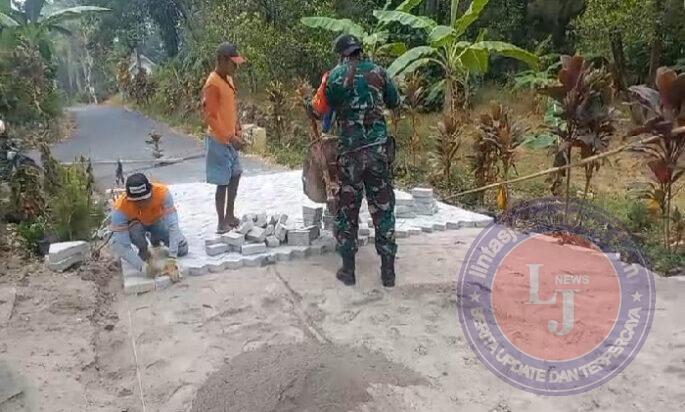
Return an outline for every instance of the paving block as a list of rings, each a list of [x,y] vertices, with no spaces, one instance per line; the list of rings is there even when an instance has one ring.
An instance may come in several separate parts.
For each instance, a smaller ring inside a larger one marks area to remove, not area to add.
[[[434,230],[432,225],[431,224],[421,223],[423,224],[419,224],[419,226],[422,231],[423,232],[428,233],[432,233]]]
[[[267,236],[266,241],[266,243],[267,247],[271,248],[275,248],[280,246],[280,241],[274,236]]]
[[[207,238],[205,238],[205,247],[211,246],[224,243],[223,236],[219,235],[214,235]]]
[[[462,222],[458,221],[448,221],[447,224],[447,229],[450,230],[458,230],[462,228],[463,227]]]
[[[154,279],[155,289],[157,290],[161,290],[166,289],[172,286],[174,284],[169,276],[161,276]]]
[[[309,249],[308,254],[310,256],[321,256],[324,252],[324,245],[320,244],[316,244],[318,245],[311,245]]]
[[[410,236],[414,236],[419,235],[423,232],[422,231],[420,228],[415,227],[411,227],[405,230],[409,231],[408,232]]]
[[[240,222],[242,223],[238,226],[237,231],[242,234],[245,235],[251,231],[254,227],[254,222],[251,220],[246,220],[248,221]]]
[[[241,251],[242,255],[246,256],[259,254],[264,253],[268,250],[267,249],[266,244],[262,243],[257,243],[253,244],[246,244],[242,246]]]
[[[187,266],[188,265],[181,264],[180,267],[180,272],[183,277],[187,277],[191,276],[191,267]]]
[[[288,230],[284,223],[278,223],[275,227],[274,231],[274,235],[281,243],[285,242],[287,238]]]
[[[149,292],[154,291],[156,287],[155,280],[147,278],[139,277],[132,277],[124,279],[124,292],[129,295],[140,294]]]
[[[229,245],[222,243],[220,244],[216,244],[208,246],[205,247],[206,254],[209,256],[216,256],[222,254],[227,253],[229,249]]]
[[[296,230],[289,230],[287,234],[287,241],[289,246],[309,246],[311,243],[310,230],[302,229]]]
[[[263,266],[267,264],[267,256],[265,255],[259,255],[255,256],[251,256],[244,258],[244,266],[247,267],[259,267]]]
[[[51,270],[57,272],[63,272],[72,267],[86,260],[86,256],[83,254],[76,254],[67,257],[59,261],[55,261],[51,262],[48,258],[47,268]]]
[[[324,237],[326,238],[321,238],[317,240],[323,247],[322,253],[328,253],[335,252],[337,244],[337,242],[335,238],[329,237]]]
[[[306,258],[309,252],[309,246],[297,246],[292,249],[292,257],[295,259],[301,259]]]
[[[375,230],[371,230],[368,236],[368,241],[370,244],[374,244],[375,242]]]
[[[273,214],[268,217],[268,225],[272,225],[275,226],[278,222],[279,216],[277,215],[273,215]]]
[[[282,225],[286,225],[286,224],[288,220],[288,215],[286,214],[281,214],[278,219],[278,223]]]
[[[437,231],[445,231],[446,229],[446,223],[442,222],[437,222],[433,223],[433,229]]]
[[[75,255],[85,256],[88,253],[89,247],[88,243],[84,241],[75,241],[73,242],[63,242],[51,244],[49,248],[48,261],[49,264],[56,264],[64,261],[68,258]]]
[[[266,226],[265,233],[267,237],[270,236],[274,235],[275,231],[275,225],[270,224]]]
[[[268,218],[266,213],[261,213],[257,215],[254,223],[256,227],[264,228],[267,226],[268,222]]]
[[[410,191],[411,195],[415,198],[431,198],[434,196],[434,192],[432,188],[415,188]]]
[[[286,249],[282,250],[276,250],[275,253],[276,259],[278,262],[287,261],[291,260],[293,254],[293,250],[291,249]]]
[[[238,257],[236,258],[230,258],[224,261],[224,266],[226,270],[236,270],[244,266],[244,258],[242,257]]]
[[[228,233],[221,236],[223,242],[228,245],[238,247],[242,246],[245,242],[245,235],[237,231],[232,231]]]
[[[267,236],[266,231],[267,230],[255,225],[251,231],[247,233],[246,238],[248,241],[258,243],[263,243]]]
[[[224,269],[225,262],[223,261],[212,261],[207,264],[209,274],[210,273],[218,273],[223,271]]]
[[[204,264],[203,265],[199,265],[191,268],[190,272],[190,276],[196,277],[199,276],[204,276],[208,274],[209,273],[208,269],[208,265]]]
[[[368,237],[370,233],[370,229],[368,225],[360,225],[358,231],[358,235],[361,236],[366,236]]]
[[[397,239],[407,238],[409,237],[409,233],[408,231],[404,229],[399,229],[401,230],[396,230],[395,234]]]
[[[313,207],[304,205],[303,208],[303,221],[305,226],[320,226],[322,221],[324,208],[320,207]]]
[[[276,264],[278,260],[276,255],[275,251],[272,251],[266,255],[266,263],[267,265]]]
[[[476,223],[473,221],[464,221],[462,222],[461,223],[461,228],[474,228],[476,227]]]
[[[363,247],[367,245],[368,245],[368,236],[359,236],[357,242],[358,247]]]
[[[250,222],[254,223],[254,222],[256,219],[256,214],[250,213],[248,214],[244,214],[242,218],[241,217],[241,222]]]

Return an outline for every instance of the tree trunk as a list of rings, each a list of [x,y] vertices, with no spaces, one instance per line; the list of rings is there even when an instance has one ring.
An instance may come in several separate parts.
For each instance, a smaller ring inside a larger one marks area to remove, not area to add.
[[[660,66],[663,43],[663,32],[662,27],[664,15],[664,0],[654,0],[655,14],[655,21],[651,48],[648,83],[651,85],[655,85],[656,76],[657,70]]]
[[[626,91],[626,64],[623,44],[622,33],[617,31],[611,34],[611,46],[614,63],[614,83],[618,92],[622,93]]]

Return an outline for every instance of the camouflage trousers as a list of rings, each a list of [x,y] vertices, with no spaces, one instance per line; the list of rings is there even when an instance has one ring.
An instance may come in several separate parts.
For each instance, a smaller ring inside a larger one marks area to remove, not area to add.
[[[366,193],[367,201],[375,229],[375,246],[378,254],[382,257],[395,257],[397,250],[397,245],[395,239],[395,218],[394,214],[395,200],[391,172],[385,147],[381,145],[367,148],[339,156],[338,161],[338,170],[339,186],[336,196],[338,211],[335,221],[335,233],[338,253],[342,256],[354,256],[358,249],[357,245],[359,221],[359,213],[363,195]]]

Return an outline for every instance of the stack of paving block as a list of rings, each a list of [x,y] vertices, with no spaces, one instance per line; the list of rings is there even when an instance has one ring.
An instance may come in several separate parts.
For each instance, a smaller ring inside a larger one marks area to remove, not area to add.
[[[244,215],[238,227],[226,234],[218,235],[205,239],[205,251],[208,256],[216,256],[230,252],[237,252],[243,255],[254,255],[264,253],[270,248],[274,248],[279,246],[286,241],[288,233],[286,225],[288,216],[284,214],[267,216],[264,212],[259,214],[250,214]]]
[[[315,239],[319,238],[320,234],[321,234],[319,226],[312,225],[301,229],[295,229],[289,230],[287,234],[288,246],[309,246]]]
[[[416,188],[411,190],[411,193],[414,201],[415,207],[415,213],[418,215],[433,215],[438,212],[438,208],[436,200],[434,198],[434,193],[432,188]]]
[[[305,227],[309,227],[314,226],[321,227],[323,217],[324,207],[314,207],[305,205],[303,208],[303,222]]]
[[[416,218],[416,211],[415,213],[416,205],[413,196],[400,192],[396,192],[395,202],[395,218]]]
[[[89,254],[89,246],[87,242],[83,241],[75,241],[71,242],[55,243],[50,245],[49,249],[49,253],[47,257],[47,265],[49,269],[53,271],[62,272],[86,260]]]

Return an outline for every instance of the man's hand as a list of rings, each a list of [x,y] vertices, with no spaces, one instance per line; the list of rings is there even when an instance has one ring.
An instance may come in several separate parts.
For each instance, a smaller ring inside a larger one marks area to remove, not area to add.
[[[238,134],[237,134],[231,139],[230,143],[237,151],[241,151],[244,145],[244,141],[242,137],[242,133]]]

